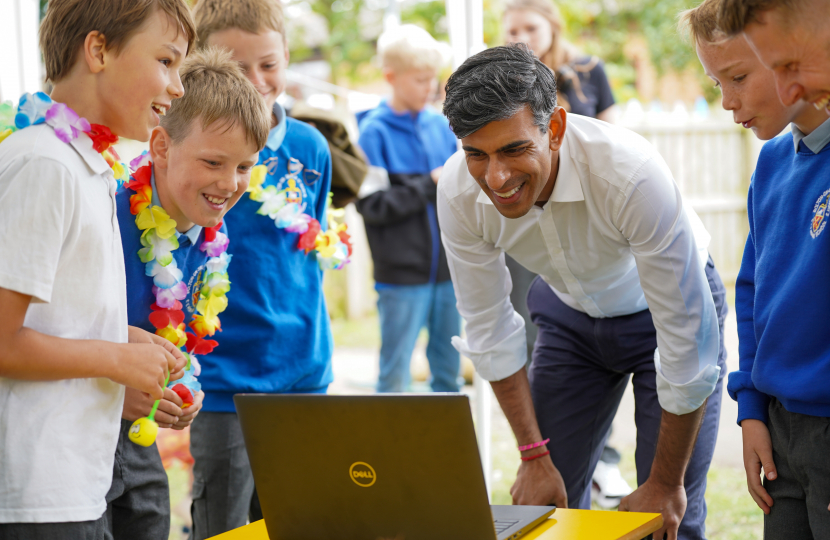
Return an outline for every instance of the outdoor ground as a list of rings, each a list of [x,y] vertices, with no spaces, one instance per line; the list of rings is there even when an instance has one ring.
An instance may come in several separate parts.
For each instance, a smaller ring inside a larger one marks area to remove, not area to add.
[[[736,424],[737,405],[724,394],[719,436],[714,458],[708,477],[707,502],[708,506],[707,535],[711,540],[746,540],[762,538],[763,516],[746,491],[746,482],[742,464],[742,451],[740,430]],[[330,389],[331,393],[372,393],[376,381],[379,338],[377,317],[368,317],[360,320],[334,320],[333,330],[336,347],[333,362],[335,380]],[[492,502],[496,504],[509,504],[511,500],[509,493],[519,462],[514,439],[507,422],[494,400],[492,423],[493,482]],[[621,404],[614,425],[612,443],[622,454],[621,471],[630,485],[636,486],[636,473],[634,463],[635,436],[633,395],[629,386]],[[173,511],[173,525],[170,538],[177,540],[187,537],[182,532],[189,522],[189,494],[190,474],[186,467],[174,461],[169,470]],[[425,336],[421,338],[413,356],[412,366],[415,391],[429,391],[426,383],[427,365],[425,355]],[[730,313],[725,330],[729,371],[737,369],[737,337],[734,314]],[[465,392],[473,394],[473,387],[465,387]]]

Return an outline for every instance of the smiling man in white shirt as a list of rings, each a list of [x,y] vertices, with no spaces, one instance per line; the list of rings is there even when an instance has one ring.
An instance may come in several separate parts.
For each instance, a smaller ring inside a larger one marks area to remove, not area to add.
[[[448,81],[444,111],[463,148],[446,163],[438,188],[438,215],[459,309],[466,322],[466,339],[454,338],[454,346],[473,361],[479,374],[489,381],[518,441],[523,459],[511,493],[516,504],[545,504],[589,508],[591,477],[628,379],[632,374],[636,404],[638,489],[622,501],[620,509],[663,513],[664,527],[654,538],[705,539],[705,486],[717,432],[725,354],[720,337],[726,310],[723,285],[707,252],[710,238],[696,214],[685,204],[664,161],[650,144],[633,132],[578,115],[568,115],[557,105],[554,75],[522,44],[490,49],[468,59]],[[528,294],[528,305],[539,332],[528,379],[524,323],[509,301],[511,282],[504,261],[504,252],[538,275]]]

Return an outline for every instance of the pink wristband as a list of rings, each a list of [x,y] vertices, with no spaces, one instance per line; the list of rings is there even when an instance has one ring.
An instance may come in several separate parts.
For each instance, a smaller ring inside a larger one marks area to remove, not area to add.
[[[547,444],[550,440],[549,438],[542,441],[537,442],[526,445],[520,446],[517,447],[520,452],[533,449]]]

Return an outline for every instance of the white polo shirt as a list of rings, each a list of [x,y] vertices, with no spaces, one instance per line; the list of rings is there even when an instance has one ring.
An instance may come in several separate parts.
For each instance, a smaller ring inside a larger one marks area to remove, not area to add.
[[[685,205],[665,161],[647,141],[631,131],[583,116],[568,115],[557,178],[550,200],[542,207],[534,205],[526,215],[515,220],[502,216],[469,173],[462,150],[448,160],[438,184],[438,213],[442,236],[460,312],[466,322],[466,339],[454,338],[453,345],[473,361],[479,374],[486,380],[501,380],[520,370],[526,363],[525,322],[514,310],[509,298],[512,285],[504,260],[504,252],[543,279],[566,305],[595,317],[615,317],[650,309],[656,329],[659,354],[655,354],[658,399],[665,410],[679,415],[696,410],[711,393],[718,379],[719,332],[715,307],[704,269],[710,237],[695,213]]]
[[[115,199],[116,184],[110,167],[93,148],[90,138],[83,134],[69,144],[59,141],[52,128],[44,124],[17,131],[0,145],[0,287],[34,297],[25,317],[25,326],[46,334],[69,339],[96,339],[122,343],[127,341],[126,281]],[[0,523],[89,521],[98,519],[106,509],[105,497],[110,487],[125,387],[107,379],[78,379],[44,382],[24,381],[0,378]]]

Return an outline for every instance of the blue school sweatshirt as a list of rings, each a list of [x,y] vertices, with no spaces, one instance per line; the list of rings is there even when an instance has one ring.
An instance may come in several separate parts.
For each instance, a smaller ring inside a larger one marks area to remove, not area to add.
[[[749,191],[748,210],[750,230],[736,286],[736,312],[738,320],[740,369],[730,374],[727,388],[730,396],[738,402],[738,423],[745,419],[768,420],[768,407],[771,397],[776,397],[789,412],[822,417],[830,416],[830,296],[830,193],[830,126],[829,120],[808,138],[798,141],[797,153],[792,133],[783,135],[764,144]],[[807,146],[811,139],[815,153]]]
[[[140,242],[141,232],[135,224],[136,217],[130,211],[130,196],[136,192],[122,187],[116,195],[117,211],[125,262],[127,293],[128,324],[155,334],[156,329],[150,322],[151,306],[155,301],[155,296],[152,292],[153,278],[145,274],[146,264],[139,259],[138,251],[143,247]],[[184,324],[189,324],[194,314],[205,275],[205,266],[210,257],[198,248],[204,240],[204,229],[196,224],[186,233],[176,233],[180,247],[173,252],[173,257],[183,274],[183,280],[188,288],[188,295],[181,301],[185,315]],[[154,177],[152,177],[153,197],[152,201],[154,205],[161,206],[157,194]],[[213,339],[219,341],[221,347],[221,337],[218,333]],[[227,235],[227,228],[223,225],[220,231]],[[200,362],[205,357],[197,356]]]
[[[262,206],[245,194],[226,215],[225,221],[233,236],[227,252],[233,256],[229,269],[231,285],[228,307],[221,315],[222,332],[217,334],[220,346],[201,360],[202,373],[199,379],[205,392],[204,410],[212,412],[235,412],[233,395],[237,393],[285,393],[324,392],[333,378],[331,364],[333,343],[323,291],[323,273],[319,267],[314,252],[307,254],[297,248],[299,234],[277,228],[273,220],[256,212]],[[325,228],[324,217],[331,180],[331,158],[327,142],[319,131],[305,123],[286,117],[281,107],[277,104],[274,109],[280,123],[270,132],[266,146],[259,154],[259,163],[270,168],[264,186],[275,185],[279,191],[291,185],[296,187],[309,214]]]

